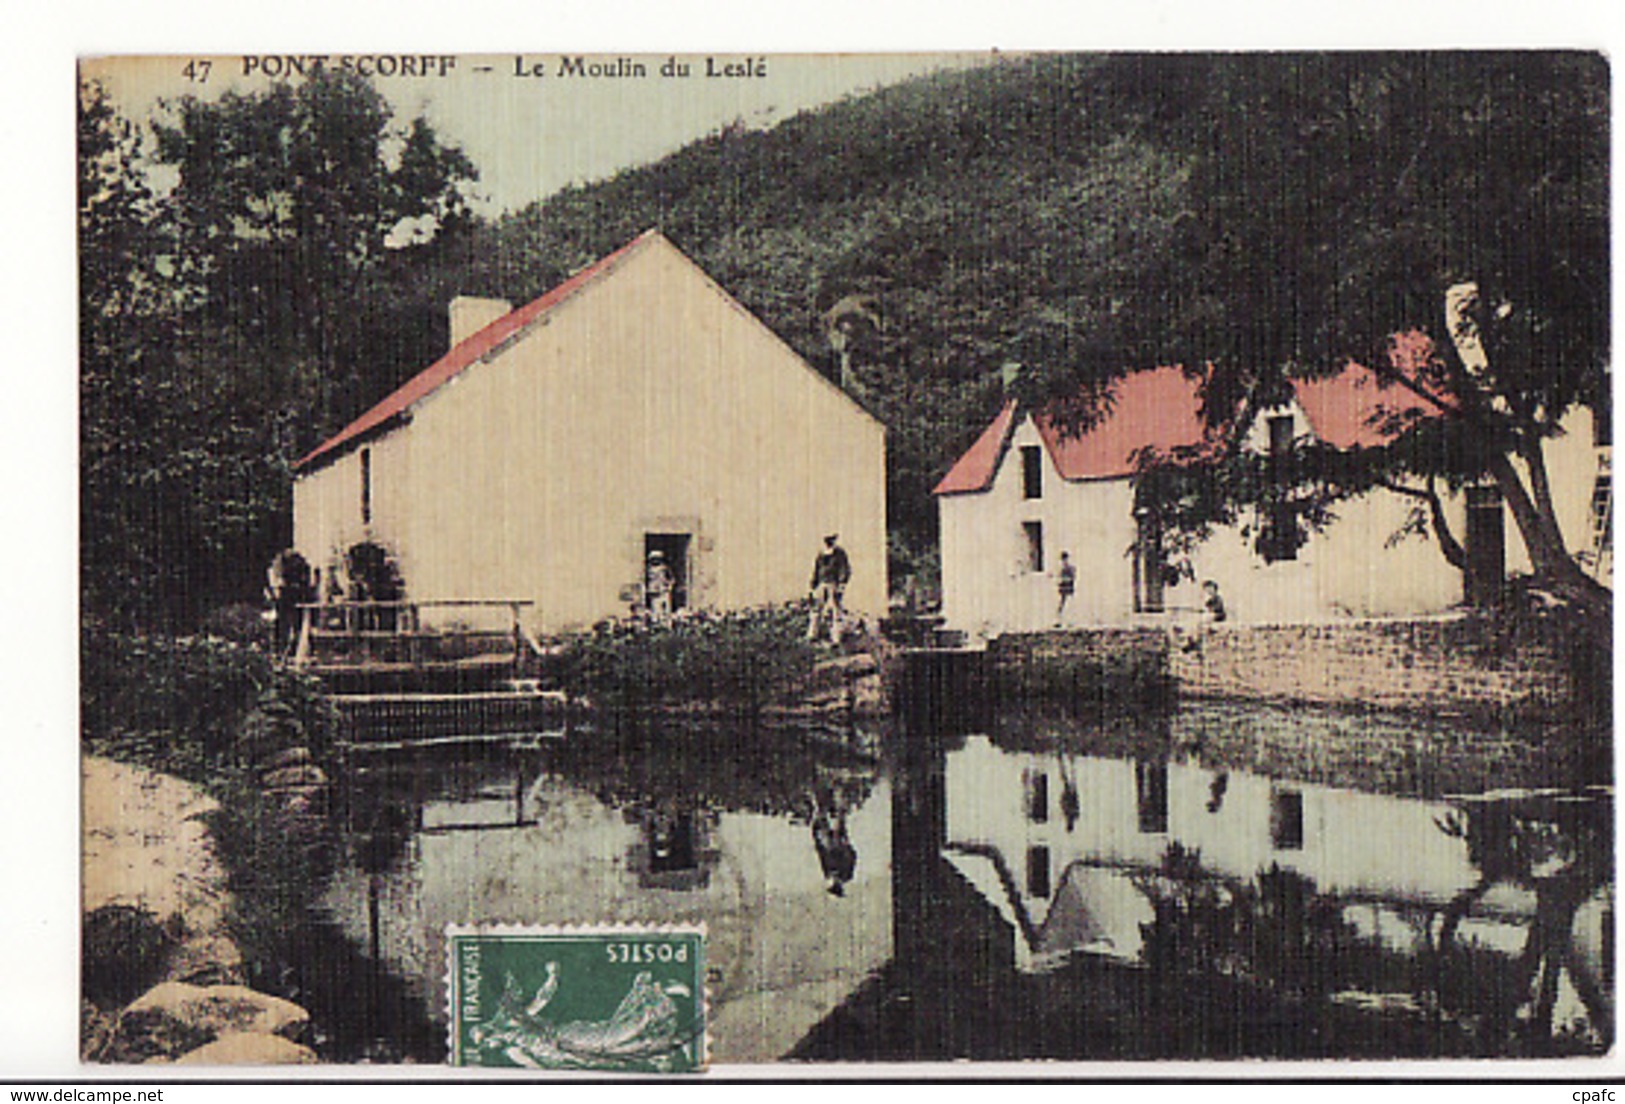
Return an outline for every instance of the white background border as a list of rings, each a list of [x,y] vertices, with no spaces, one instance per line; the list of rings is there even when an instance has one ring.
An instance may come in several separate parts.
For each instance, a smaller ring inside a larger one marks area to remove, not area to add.
[[[107,1079],[122,1072],[78,1065],[77,455],[74,214],[74,58],[88,54],[391,51],[793,52],[832,51],[1553,47],[1612,50],[1620,43],[1624,5],[1614,0],[1449,3],[1433,0],[1327,5],[1299,2],[982,3],[976,6],[866,0],[805,1],[794,8],[767,0],[560,3],[463,0],[342,5],[334,0],[219,0],[209,5],[170,0],[11,5],[0,55],[0,145],[11,164],[3,179],[0,317],[7,335],[0,443],[5,472],[0,602],[0,891],[0,1082]],[[1197,1065],[1044,1067],[956,1067],[948,1076],[1275,1076],[1614,1077],[1625,1068],[1617,1054],[1602,1064]],[[1569,1092],[1529,1091],[1518,1097],[1569,1101]],[[1616,235],[1615,317],[1620,294]]]

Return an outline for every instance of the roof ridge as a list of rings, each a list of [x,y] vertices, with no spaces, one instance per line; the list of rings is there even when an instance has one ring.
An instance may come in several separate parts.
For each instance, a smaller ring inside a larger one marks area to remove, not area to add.
[[[1214,430],[1200,417],[1199,378],[1194,378],[1180,365],[1163,365],[1131,371],[1111,381],[1116,405],[1085,432],[1071,437],[1058,432],[1048,408],[1018,411],[1031,419],[1058,475],[1068,483],[1133,477],[1139,465],[1136,458],[1145,447],[1163,450],[1209,445]],[[1333,375],[1309,380],[1291,379],[1292,396],[1316,437],[1332,447],[1342,449],[1373,446],[1389,439],[1385,419],[1416,413],[1430,417],[1433,412],[1424,399],[1408,393],[1402,385],[1385,382],[1381,374],[1351,359]],[[939,496],[988,490],[1006,454],[1008,441],[1020,422],[1014,404],[1008,401],[973,443],[955,462],[932,492]]]
[[[539,297],[495,319],[460,342],[293,464],[296,472],[387,425],[470,368],[502,350],[540,321],[650,242],[657,240],[668,241],[658,227],[654,225],[612,252],[573,273]]]

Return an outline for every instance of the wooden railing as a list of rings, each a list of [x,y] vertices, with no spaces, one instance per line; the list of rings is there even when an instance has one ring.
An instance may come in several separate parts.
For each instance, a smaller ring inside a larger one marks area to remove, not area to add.
[[[301,642],[295,661],[320,667],[343,663],[393,663],[417,666],[454,662],[474,657],[458,654],[483,645],[492,645],[506,652],[506,658],[517,663],[527,644],[521,625],[521,613],[535,604],[529,600],[501,599],[439,599],[414,601],[356,601],[301,604]],[[424,627],[424,611],[460,610],[480,611],[506,608],[508,615],[506,628],[478,628],[456,624]]]

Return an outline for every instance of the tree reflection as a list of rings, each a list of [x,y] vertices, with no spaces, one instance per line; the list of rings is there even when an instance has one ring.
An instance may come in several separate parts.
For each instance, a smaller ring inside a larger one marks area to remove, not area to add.
[[[1612,822],[1611,803],[1602,797],[1544,793],[1505,799],[1465,803],[1437,822],[1441,832],[1464,841],[1480,877],[1445,908],[1435,952],[1435,991],[1442,1009],[1469,1019],[1486,1045],[1541,1055],[1570,1048],[1575,1040],[1553,1027],[1561,979],[1567,974],[1583,1006],[1590,1031],[1604,1049],[1613,1039],[1612,964],[1606,953],[1576,941],[1577,920],[1587,903],[1596,900],[1611,918]],[[1500,884],[1534,892],[1536,908],[1521,951],[1510,961],[1497,962],[1503,983],[1488,990],[1473,983],[1484,971],[1470,967],[1485,956],[1459,941],[1459,927],[1472,909]]]
[[[1160,1000],[1177,1007],[1193,978],[1223,978],[1298,1005],[1313,1018],[1331,1014],[1332,1004],[1381,1008],[1427,1018],[1434,1051],[1529,1056],[1605,1050],[1613,1039],[1612,964],[1605,933],[1612,920],[1612,819],[1609,801],[1599,796],[1542,794],[1466,802],[1438,821],[1439,830],[1463,841],[1478,878],[1441,909],[1378,902],[1370,907],[1399,915],[1412,930],[1412,954],[1361,931],[1349,919],[1353,902],[1320,892],[1312,879],[1274,864],[1248,880],[1220,876],[1202,868],[1200,852],[1170,843],[1157,870],[1136,875],[1132,881],[1152,906],[1155,919],[1142,926],[1142,953]],[[1509,928],[1504,905],[1483,916],[1485,900],[1500,886],[1534,894],[1534,910],[1518,950],[1499,950],[1463,935],[1471,918]],[[1585,1014],[1559,1023],[1560,995],[1566,977]]]
[[[1197,974],[1217,974],[1258,986],[1285,998],[1315,1001],[1364,979],[1375,947],[1344,919],[1342,902],[1317,891],[1314,880],[1273,864],[1248,882],[1215,876],[1201,867],[1200,852],[1173,843],[1166,849],[1158,873],[1133,877],[1134,884],[1153,906],[1154,921],[1141,925],[1142,957],[1160,983],[1176,987],[1181,977]]]

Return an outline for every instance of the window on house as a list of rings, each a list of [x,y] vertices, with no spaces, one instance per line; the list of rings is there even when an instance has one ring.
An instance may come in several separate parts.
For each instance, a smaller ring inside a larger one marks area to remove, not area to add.
[[[1268,418],[1269,450],[1270,456],[1282,456],[1290,450],[1294,434],[1294,424],[1292,415],[1279,415]]]
[[[1265,520],[1259,539],[1259,552],[1268,563],[1295,560],[1301,540],[1288,496],[1289,490],[1284,468],[1285,461],[1291,452],[1294,435],[1294,423],[1292,415],[1281,415],[1268,418],[1268,461],[1275,484],[1272,498],[1265,507]]]
[[[1026,859],[1026,879],[1028,896],[1040,898],[1048,898],[1051,892],[1050,851],[1047,846],[1033,846],[1028,849]]]
[[[1023,487],[1023,498],[1028,499],[1037,499],[1042,497],[1043,485],[1042,451],[1039,446],[1022,446],[1021,451]]]
[[[1139,613],[1161,613],[1165,610],[1164,588],[1167,581],[1168,567],[1163,548],[1163,529],[1160,519],[1151,509],[1136,510],[1137,531],[1133,557],[1134,612]]]
[[[1022,523],[1026,546],[1027,571],[1034,573],[1041,573],[1045,570],[1042,523],[1037,521],[1028,521]]]
[[[360,455],[361,489],[361,512],[363,525],[370,525],[372,518],[372,470],[370,449],[363,448]]]
[[[1611,548],[1611,468],[1604,467],[1598,474],[1594,483],[1589,516],[1589,563],[1594,567]]]
[[[1276,850],[1302,850],[1304,841],[1304,813],[1302,793],[1294,790],[1274,790],[1271,795],[1271,809],[1270,826],[1272,845]]]
[[[1027,818],[1034,823],[1046,823],[1049,815],[1049,785],[1047,772],[1039,770],[1029,770],[1024,776],[1025,790],[1025,810]]]

